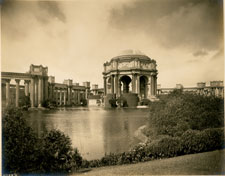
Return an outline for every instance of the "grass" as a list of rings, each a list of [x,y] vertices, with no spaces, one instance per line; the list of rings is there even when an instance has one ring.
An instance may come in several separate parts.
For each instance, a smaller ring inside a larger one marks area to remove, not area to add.
[[[77,173],[74,175],[94,175],[98,176],[107,175],[190,175],[225,175],[225,149],[223,150],[218,150],[210,152],[201,153],[181,156],[167,159],[157,160],[141,163],[126,165],[105,167],[93,169],[88,172],[81,173]]]

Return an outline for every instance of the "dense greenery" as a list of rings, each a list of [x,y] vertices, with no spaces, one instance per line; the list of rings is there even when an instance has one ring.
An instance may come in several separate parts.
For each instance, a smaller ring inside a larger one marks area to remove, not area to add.
[[[42,107],[47,108],[51,108],[51,109],[56,107],[57,105],[56,101],[55,100],[51,100],[47,99],[48,100],[43,100],[42,103]]]
[[[24,110],[28,110],[28,109],[31,105],[30,101],[30,97],[28,96],[24,96],[19,99],[19,103],[20,107],[24,108],[22,109]]]
[[[48,132],[41,137],[38,137],[28,125],[20,109],[13,108],[9,108],[4,110],[2,117],[3,121],[3,172],[6,173],[53,173],[70,172],[71,170],[75,170],[81,167],[82,162],[82,158],[79,153],[77,149],[73,149],[71,145],[71,141],[68,136],[57,130],[53,130]]]
[[[159,135],[180,136],[186,131],[190,129],[195,130],[203,130],[209,128],[218,128],[224,126],[224,104],[223,99],[211,96],[201,96],[196,94],[184,93],[177,91],[175,91],[170,94],[161,98],[159,102],[152,102],[150,105],[149,126],[149,130],[147,134],[152,138]]]

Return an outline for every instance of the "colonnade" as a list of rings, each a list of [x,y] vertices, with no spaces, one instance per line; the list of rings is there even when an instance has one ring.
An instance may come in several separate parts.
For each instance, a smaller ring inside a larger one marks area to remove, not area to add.
[[[124,76],[128,76],[131,80],[131,82],[123,86],[129,86],[127,85],[131,83],[131,86],[132,90],[128,92],[130,92],[138,94],[139,97],[142,97],[141,87],[141,83],[140,78],[143,77],[144,77],[145,80],[144,85],[145,92],[144,93],[146,97],[145,98],[149,96],[156,96],[157,92],[157,75],[153,73],[154,74],[148,75],[133,74],[131,75],[124,75],[114,74],[109,76],[105,76],[103,77],[104,81],[104,94],[115,94],[118,96],[120,96],[122,94],[121,87],[122,86],[121,79]],[[108,83],[110,84],[110,88],[109,89]],[[109,81],[110,79],[110,83]]]
[[[30,97],[31,107],[34,107],[41,106],[42,101],[48,98],[48,78],[44,76],[34,76],[31,78],[19,79],[15,79],[16,85],[16,91],[15,96],[16,94],[15,102],[15,106],[18,107],[19,107],[20,89],[20,85],[22,79],[24,82],[24,87],[25,95]],[[8,106],[10,102],[10,83],[12,79],[8,78],[3,78],[4,81],[6,85],[6,105]]]
[[[81,104],[81,100],[83,99],[87,99],[85,95],[85,90],[79,90],[70,88],[72,87],[65,88],[61,88],[55,87],[54,92],[53,91],[54,98],[53,98],[56,102],[56,104],[61,106],[66,105],[70,105],[68,106],[75,105],[79,105]]]

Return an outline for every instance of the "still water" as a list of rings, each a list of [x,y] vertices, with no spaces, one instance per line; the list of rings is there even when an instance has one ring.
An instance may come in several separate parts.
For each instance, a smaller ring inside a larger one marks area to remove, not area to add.
[[[101,107],[94,107],[90,108],[64,108],[55,110],[43,111],[34,111],[28,113],[29,117],[28,119],[29,123],[36,132],[40,135],[44,130],[58,129],[62,131],[69,136],[72,141],[73,147],[77,147],[83,158],[90,160],[93,159],[98,159],[106,154],[110,153],[117,153],[127,151],[132,146],[140,142],[134,135],[135,130],[146,123],[148,115],[149,109],[105,109]]]

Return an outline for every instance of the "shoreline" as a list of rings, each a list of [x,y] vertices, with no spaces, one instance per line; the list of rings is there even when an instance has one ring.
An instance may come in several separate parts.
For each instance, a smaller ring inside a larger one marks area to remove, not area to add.
[[[144,126],[140,126],[134,133],[134,137],[135,137],[141,141],[139,144],[142,143],[147,143],[148,139],[148,137],[141,131],[147,127],[146,125],[142,125]]]

